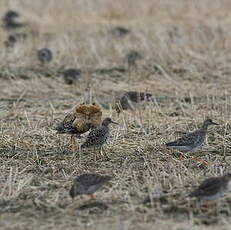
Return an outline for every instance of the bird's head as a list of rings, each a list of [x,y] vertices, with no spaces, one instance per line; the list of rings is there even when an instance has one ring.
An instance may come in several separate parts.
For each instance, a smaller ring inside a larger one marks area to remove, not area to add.
[[[107,126],[112,123],[115,124],[119,125],[117,124],[119,123],[112,121],[112,119],[108,117],[104,119],[102,123],[103,126]]]
[[[214,122],[210,119],[206,119],[203,124],[203,128],[206,128],[210,125],[220,125]]]

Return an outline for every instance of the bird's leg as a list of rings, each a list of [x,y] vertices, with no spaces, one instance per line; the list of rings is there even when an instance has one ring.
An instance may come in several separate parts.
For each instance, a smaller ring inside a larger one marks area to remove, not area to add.
[[[98,150],[97,152],[94,146],[94,161],[96,162],[98,158]]]
[[[184,160],[185,158],[185,157],[181,152],[180,155],[178,159],[180,160]]]
[[[96,195],[95,194],[91,194],[89,195],[92,200],[95,200],[96,199]]]
[[[76,142],[75,138],[72,134],[71,139],[71,148],[73,152],[77,151],[78,148]]]
[[[202,211],[206,211],[210,210],[214,208],[217,209],[217,203],[213,201],[204,201],[201,203],[201,207]]]
[[[209,163],[205,161],[194,156],[193,155],[192,160],[194,160],[201,163],[206,166],[210,165],[208,164]]]
[[[73,136],[71,134],[70,140],[70,144],[72,147],[73,143]]]
[[[109,158],[107,152],[102,145],[101,149],[101,153],[102,151],[101,155],[106,157],[107,161]]]
[[[74,138],[71,134],[70,141],[70,146],[72,153],[73,151],[73,146]]]
[[[96,148],[94,146],[94,161],[96,162],[98,158],[98,152]]]
[[[175,157],[179,160],[184,160],[185,158],[185,156],[180,152],[176,152],[178,153],[174,155],[176,156]],[[179,156],[178,154],[179,153]]]
[[[100,155],[103,157],[104,156],[103,151],[103,146],[101,146],[100,149]]]
[[[102,155],[101,148],[98,148],[96,152],[96,157],[97,159],[101,158]]]
[[[78,147],[79,153],[79,160],[81,166],[82,156],[82,151],[80,143]]]

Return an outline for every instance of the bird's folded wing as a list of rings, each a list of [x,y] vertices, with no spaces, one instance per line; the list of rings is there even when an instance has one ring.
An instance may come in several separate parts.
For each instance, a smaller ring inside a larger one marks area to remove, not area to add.
[[[198,188],[194,193],[196,194],[194,195],[204,195],[202,196],[210,195],[214,194],[218,192],[222,185],[221,183],[222,183],[220,179],[218,178],[208,178],[210,179],[206,179]]]
[[[198,131],[194,131],[196,132],[192,132],[187,134],[173,142],[168,143],[173,146],[178,146],[193,145],[197,142],[199,142],[201,138],[204,138],[201,136],[197,134],[199,134]]]
[[[104,136],[105,134],[106,136],[107,130],[100,127],[100,128],[93,129],[89,134],[87,138],[87,142],[89,138],[90,139],[97,137],[99,138]]]

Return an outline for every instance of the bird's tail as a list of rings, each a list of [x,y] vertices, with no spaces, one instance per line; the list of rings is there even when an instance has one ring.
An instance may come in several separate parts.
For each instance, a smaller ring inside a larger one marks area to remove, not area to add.
[[[200,195],[200,192],[196,190],[196,191],[191,192],[188,196],[191,197],[196,197]]]
[[[173,146],[177,143],[173,142],[169,142],[169,143],[164,144],[167,146]]]

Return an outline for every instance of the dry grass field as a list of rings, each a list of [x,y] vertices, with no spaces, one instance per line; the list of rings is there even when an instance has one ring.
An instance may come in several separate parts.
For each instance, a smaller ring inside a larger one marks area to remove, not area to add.
[[[218,176],[231,171],[231,128],[230,124],[231,102],[231,0],[144,0],[140,1],[130,0],[68,0],[64,1],[50,0],[0,0],[0,14],[2,18],[7,10],[14,9],[20,13],[20,20],[27,25],[19,30],[27,34],[27,39],[18,41],[13,47],[5,47],[4,43],[9,33],[1,27],[0,50],[0,229],[59,229],[110,230],[146,230],[155,229],[170,230],[213,229],[230,229],[231,219],[231,196],[227,195],[212,206],[205,206],[187,196],[202,180],[211,176]],[[93,149],[85,150],[81,154],[70,151],[69,136],[56,134],[53,128],[75,104],[82,103],[84,92],[87,87],[91,88],[93,99],[103,107],[103,117],[109,116],[119,123],[119,127],[113,125],[110,142],[105,149],[110,159],[103,158],[95,161]],[[179,137],[183,131],[191,131],[199,127],[206,117],[212,118],[219,126],[210,127],[206,144],[197,154],[200,158],[209,162],[208,167],[202,167],[189,158],[181,161],[176,157],[177,152],[166,148],[165,143]],[[113,175],[113,180],[96,193],[97,200],[91,202],[87,196],[78,196],[73,202],[69,196],[69,190],[75,176],[87,172]],[[118,116],[113,108],[114,98],[129,90],[149,92],[157,99],[133,111],[125,111]],[[81,68],[81,78],[75,85],[66,85],[60,73],[64,68]],[[37,50],[47,46],[53,53],[53,61],[42,67],[36,58]],[[132,50],[138,51],[142,57],[135,67],[128,68],[125,56]],[[126,35],[120,36],[111,32],[117,26],[125,27],[131,32]]]

